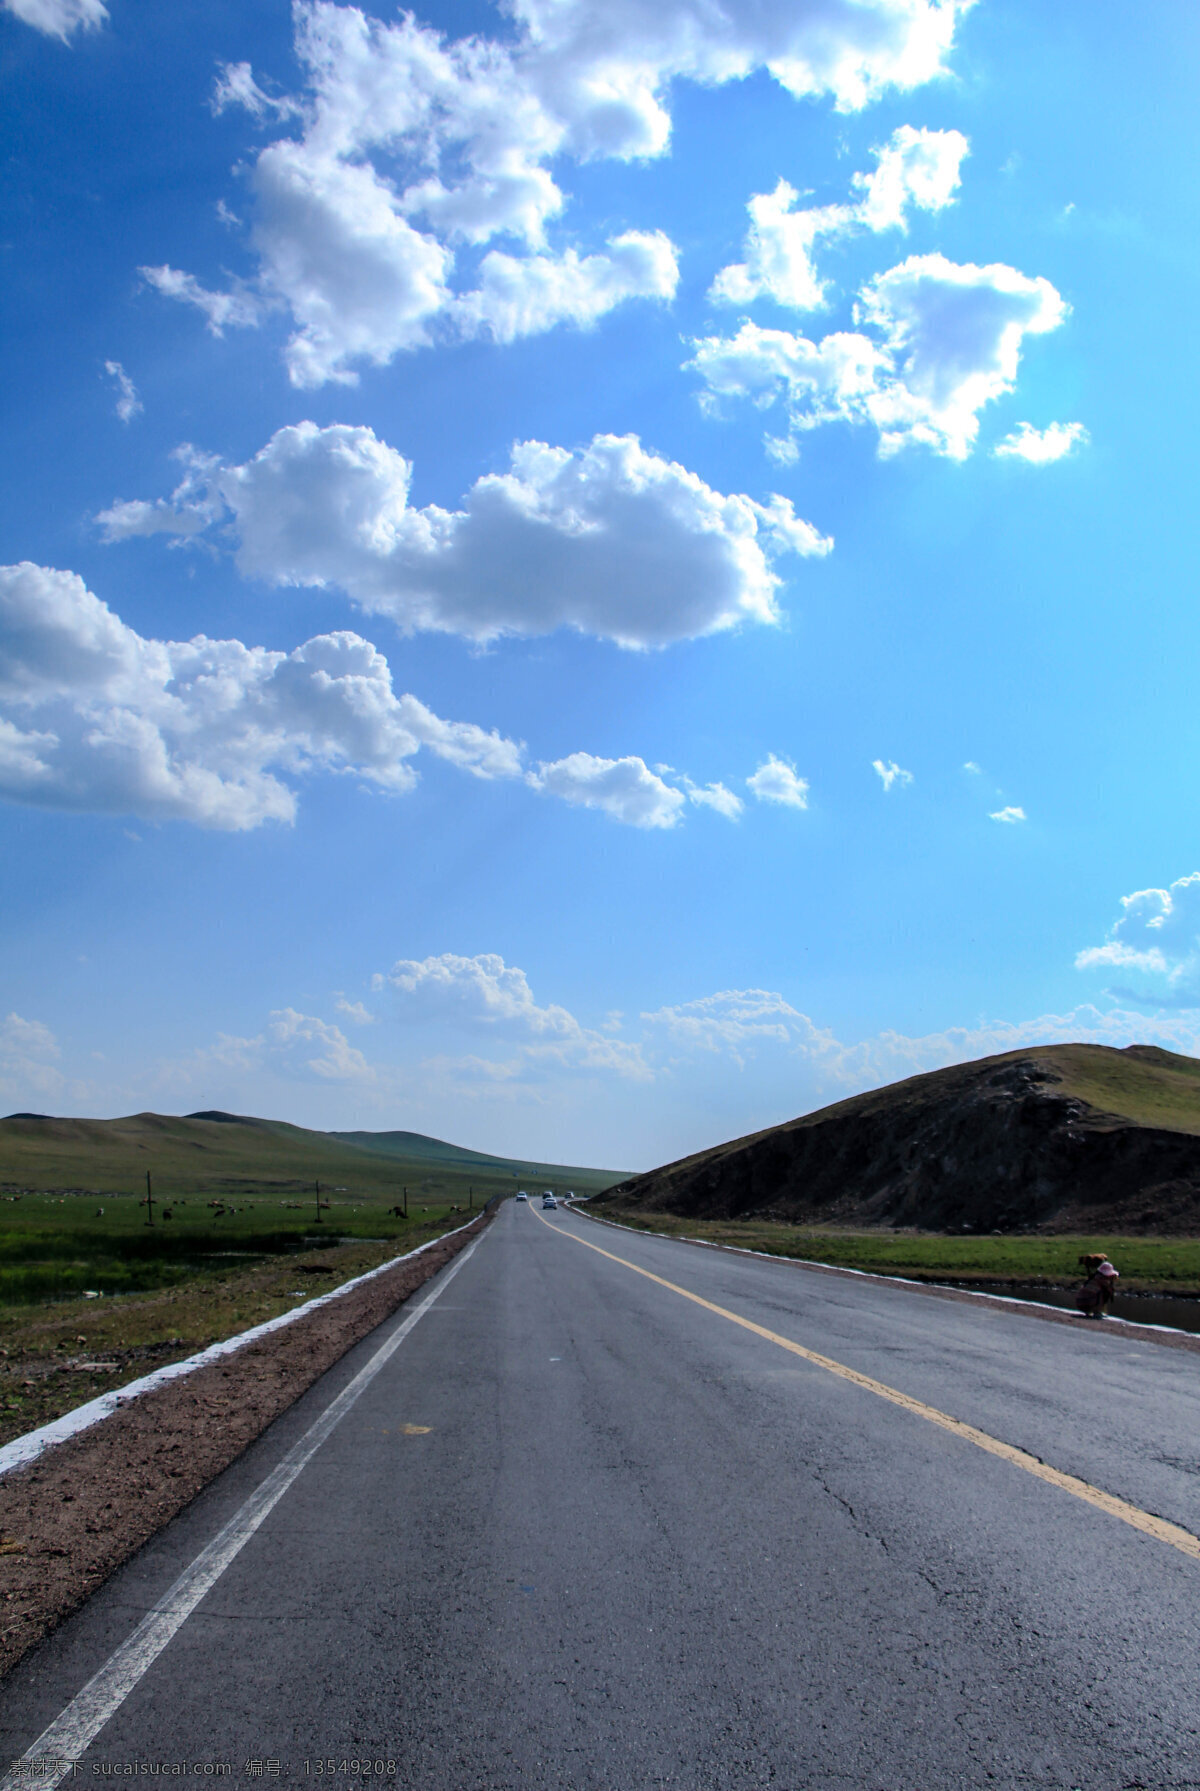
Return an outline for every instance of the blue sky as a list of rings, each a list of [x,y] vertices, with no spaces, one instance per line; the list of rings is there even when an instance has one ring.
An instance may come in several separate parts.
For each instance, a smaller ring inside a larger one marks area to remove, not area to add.
[[[0,948],[0,1105],[79,1114],[228,1107],[325,1127],[406,1127],[501,1151],[638,1168],[919,1070],[1028,1043],[1075,1038],[1200,1050],[1195,450],[1200,25],[1183,3],[1144,12],[1019,0],[522,1],[420,8],[2,0],[4,471],[0,509],[0,783],[5,922]]]

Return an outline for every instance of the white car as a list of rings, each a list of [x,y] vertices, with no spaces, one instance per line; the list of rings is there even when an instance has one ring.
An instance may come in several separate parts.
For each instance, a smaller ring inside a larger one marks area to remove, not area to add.
[[[528,1199],[527,1191],[519,1191],[516,1195],[516,1199],[519,1201],[527,1201]]]
[[[543,1196],[542,1206],[543,1210],[557,1210],[558,1202],[552,1193],[548,1193]]]

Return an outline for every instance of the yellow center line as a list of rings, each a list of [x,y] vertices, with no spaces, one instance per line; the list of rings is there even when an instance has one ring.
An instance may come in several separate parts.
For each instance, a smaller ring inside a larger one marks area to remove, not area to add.
[[[950,1433],[1097,1508],[1145,1534],[1200,1561],[1200,1540],[1188,1531],[1048,1464],[1026,1451],[998,1439],[980,1429],[760,1325],[571,1232],[552,1225],[531,1209],[547,1228],[794,1355]]]

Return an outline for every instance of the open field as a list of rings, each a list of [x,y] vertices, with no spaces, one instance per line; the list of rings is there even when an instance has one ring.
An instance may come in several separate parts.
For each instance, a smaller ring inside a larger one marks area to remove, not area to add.
[[[618,1178],[601,1171],[490,1158],[411,1133],[358,1134],[367,1145],[281,1123],[212,1113],[183,1118],[146,1114],[109,1122],[16,1115],[0,1122],[0,1307],[86,1293],[123,1294],[180,1284],[193,1277],[294,1250],[328,1235],[402,1245],[414,1222],[472,1212],[525,1183],[594,1192]]]
[[[386,1241],[337,1241],[336,1235],[279,1255],[246,1258],[234,1252],[205,1268],[186,1271],[173,1283],[112,1297],[51,1299],[0,1307],[0,1444],[54,1419],[86,1401],[289,1310],[461,1224],[468,1215],[439,1208],[400,1226]]]
[[[1161,1239],[1115,1235],[1041,1236],[952,1236],[924,1233],[813,1228],[761,1221],[706,1221],[655,1212],[638,1219],[621,1209],[610,1216],[633,1229],[704,1240],[837,1266],[934,1281],[953,1280],[985,1287],[1016,1283],[1074,1287],[1081,1277],[1077,1259],[1085,1252],[1105,1251],[1120,1268],[1122,1292],[1200,1296],[1200,1239]],[[603,1217],[606,1209],[601,1201],[591,1201],[588,1209]]]

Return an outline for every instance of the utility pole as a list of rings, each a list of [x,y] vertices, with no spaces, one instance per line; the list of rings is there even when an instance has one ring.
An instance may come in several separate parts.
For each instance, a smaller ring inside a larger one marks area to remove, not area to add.
[[[473,1211],[473,1184],[469,1188],[469,1211]]]
[[[148,1211],[147,1224],[153,1227],[153,1201],[151,1171],[146,1171],[147,1197],[146,1202]]]
[[[320,1190],[319,1179],[315,1183],[316,1223],[321,1223]]]

